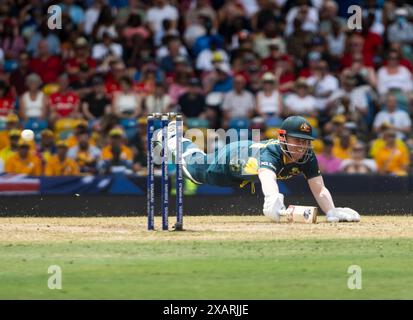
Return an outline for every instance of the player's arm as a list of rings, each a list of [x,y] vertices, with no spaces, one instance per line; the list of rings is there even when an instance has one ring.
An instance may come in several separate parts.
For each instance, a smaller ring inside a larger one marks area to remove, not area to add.
[[[319,175],[314,177],[307,180],[310,188],[317,202],[320,207],[326,214],[328,222],[356,222],[360,221],[360,215],[355,211],[347,207],[343,208],[336,208],[329,190],[325,187],[323,179],[321,175]]]
[[[308,183],[311,191],[318,204],[323,211],[327,213],[329,211],[335,207],[334,204],[332,197],[328,189],[324,186],[324,181],[321,175],[308,179]]]
[[[280,192],[276,180],[276,174],[272,170],[264,168],[260,168],[258,172],[258,176],[260,180],[264,197],[264,201],[263,212],[266,216],[275,221],[279,221],[280,217],[280,211],[285,210],[284,201],[284,196]]]

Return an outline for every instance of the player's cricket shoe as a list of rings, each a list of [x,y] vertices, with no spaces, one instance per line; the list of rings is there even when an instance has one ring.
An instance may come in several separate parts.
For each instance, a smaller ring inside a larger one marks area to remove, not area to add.
[[[172,121],[168,123],[167,132],[167,142],[168,158],[171,154],[173,163],[175,163],[176,153],[176,121]],[[196,184],[202,184],[202,183],[193,178],[188,169],[186,165],[185,157],[197,152],[203,153],[199,148],[188,147],[183,153],[182,158],[182,169],[186,177]],[[154,163],[161,163],[162,161],[161,157],[162,143],[162,138],[163,134],[161,128],[157,133],[154,140],[154,161],[159,160],[159,162]],[[182,145],[186,142],[192,143],[192,141],[186,138],[182,138]]]

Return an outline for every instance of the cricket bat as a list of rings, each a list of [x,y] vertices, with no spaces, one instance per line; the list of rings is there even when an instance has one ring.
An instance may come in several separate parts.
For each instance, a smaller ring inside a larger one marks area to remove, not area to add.
[[[318,207],[306,206],[289,205],[289,206],[286,210],[282,210],[281,213],[281,218],[285,217],[287,221],[291,223],[295,222],[302,223],[316,223],[318,211]]]

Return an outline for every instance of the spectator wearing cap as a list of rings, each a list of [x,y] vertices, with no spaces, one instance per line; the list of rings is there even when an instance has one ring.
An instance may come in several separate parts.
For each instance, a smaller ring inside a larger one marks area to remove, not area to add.
[[[398,138],[403,139],[410,133],[412,127],[411,124],[411,120],[409,115],[406,111],[398,109],[396,96],[390,92],[386,96],[386,101],[385,108],[376,114],[373,124],[374,131],[377,133],[379,132],[383,124],[387,124],[387,127],[393,129],[396,133]]]
[[[125,145],[124,140],[124,133],[122,129],[118,128],[113,128],[109,133],[109,144],[102,149],[102,160],[106,161],[113,159],[113,155],[112,150],[114,148],[119,148],[120,152],[120,159],[128,161],[132,164],[133,156],[133,152],[130,148]]]
[[[313,117],[317,116],[316,101],[314,97],[310,94],[308,85],[306,81],[302,78],[295,81],[295,92],[287,95],[284,102],[285,107],[284,110],[284,116],[296,115],[300,115]]]
[[[132,81],[129,77],[125,76],[120,79],[120,88],[121,90],[114,93],[112,105],[112,113],[116,115],[119,119],[126,118],[135,119],[142,114],[142,97],[133,90]]]
[[[229,57],[225,50],[219,48],[216,40],[210,42],[210,47],[205,49],[200,52],[196,59],[196,69],[205,72],[211,72],[214,68],[214,63],[229,63]]]
[[[165,0],[156,0],[153,4],[148,10],[146,16],[146,22],[148,23],[151,30],[154,34],[154,45],[160,45],[163,34],[163,27],[162,22],[166,19],[170,20],[173,28],[176,28],[179,16],[179,13],[176,7],[173,6]]]
[[[21,132],[21,130],[17,129],[11,129],[8,133],[8,144],[0,150],[0,158],[3,162],[5,164],[10,156],[12,156],[17,150],[18,146],[18,142],[20,138]]]
[[[16,152],[11,155],[8,158],[5,163],[5,172],[9,173],[18,174],[25,174],[33,176],[40,176],[42,173],[42,169],[40,160],[35,154],[30,152],[30,143],[21,138],[20,137],[17,144],[18,146]]]
[[[172,107],[172,101],[169,95],[167,94],[165,84],[158,80],[155,84],[155,89],[153,93],[148,95],[145,99],[144,103],[145,107],[145,114],[156,113],[165,113],[170,111]]]
[[[254,65],[250,65],[247,70],[246,75],[248,79],[247,90],[254,94],[255,95],[260,91],[261,91],[263,86],[262,79],[261,68],[258,66]]]
[[[50,55],[48,47],[48,43],[45,39],[38,42],[38,53],[35,57],[30,60],[29,67],[30,72],[38,74],[41,78],[44,84],[55,83],[60,75],[63,71],[63,65],[60,57],[56,55]]]
[[[102,160],[99,166],[99,170],[101,174],[132,174],[133,172],[132,162],[123,158],[122,153],[121,147],[117,145],[110,146],[111,157],[105,160]]]
[[[95,146],[90,143],[90,135],[88,129],[83,129],[77,133],[77,144],[69,149],[67,156],[75,161],[79,167],[80,173],[85,174],[93,174],[97,173],[97,166],[99,161],[101,157],[101,150]]]
[[[16,129],[20,130],[20,126],[19,119],[17,115],[13,113],[11,113],[6,116],[5,120],[6,124],[5,130],[0,131],[0,151],[4,148],[8,146],[9,146],[10,142],[9,141],[9,134],[11,130]]]
[[[321,153],[316,155],[321,173],[326,174],[331,174],[336,173],[340,171],[341,159],[337,158],[333,153],[333,148],[334,144],[332,138],[328,136],[326,136],[323,140],[323,148]]]
[[[26,78],[30,72],[29,71],[29,55],[25,52],[23,52],[19,54],[18,63],[18,68],[17,68],[10,74],[10,78],[9,81],[13,91],[15,92],[16,96],[20,96],[27,90],[26,81],[25,83]]]
[[[19,27],[15,19],[11,18],[6,18],[3,23],[3,29],[0,35],[0,47],[3,51],[5,57],[9,60],[17,60],[20,54],[25,48],[24,39],[20,36],[19,31]]]
[[[83,116],[90,121],[95,121],[101,119],[105,114],[110,113],[111,109],[111,101],[107,96],[105,92],[104,79],[100,76],[95,76],[92,80],[92,91],[85,96],[82,100],[81,104]]]
[[[366,158],[366,147],[362,142],[358,142],[352,147],[351,158],[343,160],[340,167],[340,171],[344,172],[348,174],[372,174],[377,172],[377,166],[375,160]]]
[[[177,105],[178,110],[187,118],[201,118],[205,116],[205,110],[206,112],[205,103],[205,97],[200,86],[200,81],[196,78],[191,78],[189,81],[188,91],[179,97]]]
[[[351,134],[350,130],[349,130],[345,128],[342,132],[340,136],[334,136],[333,139],[334,144],[333,149],[333,155],[338,158],[342,160],[351,158],[351,154],[353,146],[357,143],[357,140],[354,140],[352,135]]]
[[[408,167],[410,163],[409,154],[408,150],[406,146],[400,147],[397,143],[397,136],[396,132],[392,129],[388,129],[384,132],[383,139],[385,144],[375,152],[374,159],[375,160],[380,174],[390,175],[403,176],[407,175]]]
[[[211,92],[211,91],[215,92],[226,93],[230,91],[233,87],[233,78],[231,75],[231,71],[230,66],[224,63],[215,63],[214,66],[214,70],[208,74],[203,78],[203,87],[205,92]]]
[[[331,74],[327,62],[324,60],[320,60],[316,68],[315,73],[306,80],[309,86],[313,87],[313,92],[316,99],[317,109],[324,111],[326,107],[326,103],[328,99],[339,87],[339,83],[336,77]]]
[[[388,61],[387,65],[383,66],[378,70],[377,77],[377,90],[380,95],[384,95],[391,89],[398,89],[406,93],[411,93],[413,90],[413,86],[412,73],[404,66],[400,64],[400,56],[397,51],[391,50],[388,55]]]
[[[387,33],[387,37],[389,41],[402,43],[404,45],[409,45],[413,44],[413,24],[408,19],[408,10],[405,8],[398,8],[394,11],[395,17],[393,22],[388,26]]]
[[[73,118],[77,118],[79,115],[79,108],[80,100],[78,95],[74,91],[69,88],[69,78],[67,74],[62,74],[59,78],[59,90],[56,92],[50,95],[49,100],[50,119],[53,123],[60,119]]]
[[[9,86],[3,81],[0,80],[0,116],[6,116],[10,113],[14,111],[14,109],[15,105],[14,100],[11,94]]]
[[[56,152],[54,134],[50,129],[46,129],[41,132],[40,144],[38,146],[37,153],[43,165],[44,165],[49,158]]]
[[[383,148],[385,144],[384,135],[384,134],[387,130],[391,128],[389,124],[387,123],[383,123],[380,127],[378,132],[377,133],[377,138],[371,141],[370,144],[369,157],[374,158],[377,153],[377,151]],[[401,149],[405,149],[407,147],[406,146],[405,142],[401,139],[396,137],[396,141],[397,147]]]
[[[265,118],[270,117],[281,117],[283,113],[282,97],[276,86],[276,79],[274,74],[270,72],[265,72],[262,77],[263,89],[257,93],[256,100],[256,113],[261,116]]]
[[[75,127],[73,132],[66,140],[66,142],[69,148],[73,147],[77,145],[79,141],[79,136],[85,133],[86,132],[88,132],[88,123],[84,120],[80,120]],[[91,138],[90,138],[89,142],[91,145],[95,145],[95,141]]]
[[[236,118],[251,118],[253,113],[255,109],[255,98],[249,91],[245,90],[246,80],[244,76],[240,74],[234,76],[234,89],[226,93],[222,104],[222,108],[224,116],[224,121],[228,123],[229,120]]]
[[[68,150],[68,146],[66,142],[61,140],[56,143],[56,154],[49,157],[46,162],[44,173],[47,176],[76,176],[80,174],[79,168],[77,163],[72,159],[67,156]]]
[[[47,109],[48,99],[46,95],[40,90],[42,83],[41,78],[37,74],[33,73],[26,78],[26,85],[28,89],[20,98],[20,105],[19,110],[20,118],[25,121],[29,119],[47,119]]]
[[[94,74],[96,70],[97,64],[95,60],[90,55],[89,45],[85,37],[80,37],[76,39],[74,46],[74,56],[66,61],[66,71],[69,76],[71,84],[72,83],[78,80],[78,74],[81,68],[87,68],[87,72],[88,78],[91,78]]]

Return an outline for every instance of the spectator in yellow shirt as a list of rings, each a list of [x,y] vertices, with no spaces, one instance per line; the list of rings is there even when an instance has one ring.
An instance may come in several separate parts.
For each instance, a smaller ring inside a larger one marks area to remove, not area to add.
[[[79,135],[81,135],[84,131],[88,131],[88,124],[85,120],[81,120],[77,126],[75,128],[73,134],[72,134],[66,139],[67,145],[68,143],[68,148],[71,148],[77,145],[79,141],[78,140]],[[91,136],[89,139],[89,144],[94,145],[96,145],[95,137]]]
[[[379,173],[384,174],[388,174],[392,175],[403,176],[407,175],[409,163],[410,163],[409,154],[407,148],[401,148],[396,142],[396,133],[393,129],[389,129],[384,133],[383,137],[385,144],[381,149],[376,150],[374,158],[377,164],[378,169]]]
[[[56,144],[56,154],[49,157],[46,163],[45,170],[45,176],[74,176],[80,174],[79,170],[79,166],[77,164],[74,160],[67,157],[68,148],[68,144],[64,141],[58,141]]]
[[[357,139],[352,135],[348,129],[344,129],[346,130],[343,130],[340,136],[338,136],[334,137],[333,155],[338,158],[342,160],[351,158],[352,154],[352,150],[353,146],[357,143]]]
[[[6,163],[9,157],[11,156],[17,151],[18,147],[18,142],[20,138],[21,132],[19,129],[13,129],[8,132],[8,137],[7,141],[8,145],[1,150],[0,155],[0,159],[4,162],[2,163]]]
[[[132,161],[133,159],[133,151],[123,143],[123,136],[124,138],[123,130],[118,128],[116,128],[111,130],[109,134],[110,140],[110,141],[109,145],[108,145],[102,149],[102,160],[110,160],[113,158],[112,149],[113,147],[120,148],[121,153],[120,154],[120,159],[123,160]]]
[[[19,119],[17,115],[12,113],[6,117],[6,126],[5,130],[0,132],[0,150],[2,150],[10,145],[9,134],[11,130],[15,129],[19,129],[20,124],[19,123]]]
[[[30,150],[30,142],[20,139],[18,143],[18,147],[17,152],[10,156],[6,162],[5,169],[6,173],[25,174],[34,176],[38,176],[42,174],[42,171],[40,159],[34,154]]]
[[[41,132],[41,138],[40,143],[37,150],[40,157],[43,165],[47,162],[50,157],[55,154],[55,146],[54,133],[50,129],[46,129]]]

